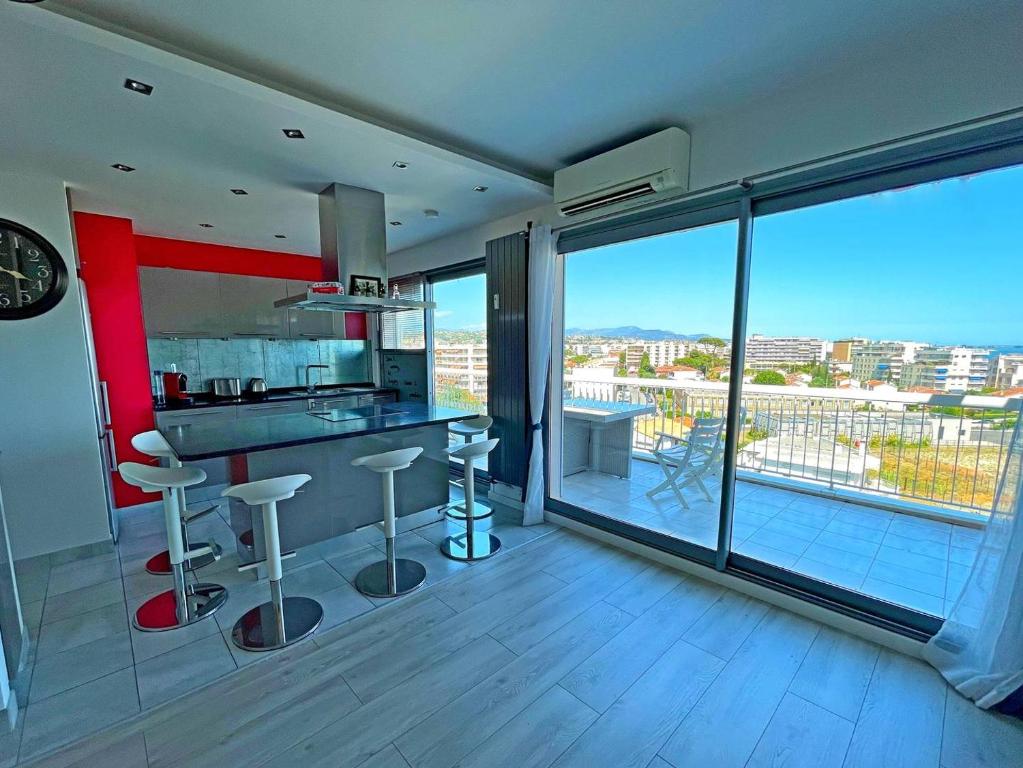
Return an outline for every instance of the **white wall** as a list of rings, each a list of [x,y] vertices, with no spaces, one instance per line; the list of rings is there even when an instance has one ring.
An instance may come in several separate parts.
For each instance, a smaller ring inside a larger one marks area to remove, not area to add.
[[[76,265],[64,186],[60,179],[0,174],[0,217],[15,221],[40,233],[51,242],[65,260],[72,277],[67,293],[54,309],[32,319],[0,322],[0,476],[13,555],[19,559],[109,538],[99,443],[94,419],[78,281],[74,277]]]
[[[891,67],[891,62],[877,61],[871,67],[826,73],[798,87],[781,88],[735,110],[683,125],[692,135],[690,185],[692,191],[805,162],[1020,107],[1020,89],[1023,82],[1023,60],[1017,52],[998,49],[951,61],[941,72],[925,71],[929,63],[922,58]],[[541,221],[547,209],[538,208],[394,253],[389,256],[389,274],[397,275],[482,257],[486,241],[523,228],[527,220]],[[1017,71],[1020,76],[1007,82],[1002,74],[1007,71]],[[995,74],[985,73],[987,64]]]

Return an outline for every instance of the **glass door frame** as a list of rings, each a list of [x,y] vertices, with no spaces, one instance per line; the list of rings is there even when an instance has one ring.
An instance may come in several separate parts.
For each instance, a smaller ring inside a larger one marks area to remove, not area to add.
[[[835,161],[834,165],[799,171],[753,184],[738,184],[698,201],[691,201],[646,213],[633,214],[575,230],[563,230],[574,244],[571,251],[714,223],[712,211],[731,204],[737,206],[739,227],[736,246],[735,301],[733,306],[731,371],[743,371],[753,233],[756,216],[932,181],[1023,163],[1023,118],[954,133],[944,133],[909,147],[900,145],[867,156]],[[939,630],[944,620],[730,551],[737,460],[738,424],[744,377],[729,377],[728,415],[717,546],[716,551],[590,511],[554,497],[560,494],[561,420],[563,397],[564,289],[565,253],[558,252],[556,264],[552,350],[544,428],[546,457],[545,508],[609,533],[715,569],[863,621],[920,640],[926,640]]]
[[[481,275],[486,275],[486,258],[478,258],[424,272],[424,299],[429,302],[434,302],[434,287],[436,283]],[[432,310],[426,313],[425,324],[425,340],[427,360],[428,392],[428,401],[434,405],[436,401],[435,375],[435,320]],[[474,477],[479,483],[489,484],[491,478],[487,470],[477,466],[474,470]],[[459,479],[464,476],[464,469],[460,463],[449,462],[449,473]],[[487,295],[484,291],[484,303]]]

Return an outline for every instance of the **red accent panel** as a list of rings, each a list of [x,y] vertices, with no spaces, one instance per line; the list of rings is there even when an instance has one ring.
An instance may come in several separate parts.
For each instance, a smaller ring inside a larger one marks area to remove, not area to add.
[[[116,451],[119,460],[147,462],[149,458],[134,451],[130,441],[134,435],[154,428],[149,368],[137,272],[135,241],[131,220],[86,213],[74,213],[74,222],[82,275],[89,301],[99,376],[107,384]],[[115,473],[113,485],[116,506],[121,507],[151,501],[158,497],[125,483]]]
[[[249,478],[246,453],[239,455],[233,455],[229,457],[229,478],[232,485],[240,484],[249,482]]]
[[[344,314],[345,334],[345,338],[349,340],[367,340],[368,336],[367,329],[366,314],[361,312],[347,312]]]
[[[135,235],[139,266],[162,267],[211,272],[313,281],[319,281],[322,275],[320,258],[316,257],[147,236]]]

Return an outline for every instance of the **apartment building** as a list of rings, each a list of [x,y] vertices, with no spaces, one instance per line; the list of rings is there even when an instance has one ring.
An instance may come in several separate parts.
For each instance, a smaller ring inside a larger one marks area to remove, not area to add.
[[[690,343],[682,340],[667,340],[645,345],[645,348],[649,356],[651,364],[656,368],[661,366],[672,365],[675,359],[684,357],[688,354],[691,347]]]
[[[999,355],[991,367],[989,378],[989,385],[1002,389],[1023,386],[1023,354],[1016,354],[1012,355]]]
[[[477,398],[486,399],[487,391],[487,344],[439,344],[434,349],[434,367],[435,379],[439,385],[448,385],[467,391]]]
[[[848,348],[851,352],[851,377],[857,381],[879,380],[899,385],[902,381],[903,367],[914,362],[919,351],[928,347],[926,343],[907,341],[880,341],[857,344],[850,344]]]
[[[829,343],[823,339],[804,336],[782,337],[772,337],[755,334],[746,339],[746,366],[755,370],[769,369],[782,365],[818,363],[824,361],[827,356]]]
[[[969,347],[953,347],[949,349],[950,361],[946,386],[946,390],[950,392],[964,392],[970,390],[978,390],[987,385],[990,370],[992,363],[991,355],[993,350]]]

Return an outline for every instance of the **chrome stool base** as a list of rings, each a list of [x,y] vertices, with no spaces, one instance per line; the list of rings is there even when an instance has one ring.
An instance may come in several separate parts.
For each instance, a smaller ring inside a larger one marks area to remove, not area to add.
[[[184,592],[182,616],[178,610],[178,593],[173,589],[163,592],[149,599],[138,608],[133,617],[133,624],[139,631],[157,632],[175,629],[193,624],[210,617],[226,602],[228,595],[227,589],[218,584],[201,583],[186,586]]]
[[[187,557],[183,563],[183,569],[188,573],[215,563],[221,548],[214,542],[198,542],[190,544],[189,551],[197,550],[201,548],[210,547],[212,551],[198,557],[192,558]],[[155,575],[169,575],[173,573],[168,550],[164,550],[148,560],[145,567],[146,572]]]
[[[362,593],[370,597],[385,598],[400,596],[411,592],[420,587],[425,581],[427,573],[425,567],[417,561],[403,558],[395,558],[394,563],[393,583],[389,584],[387,560],[381,560],[363,568],[356,577],[355,586]]]
[[[456,536],[448,536],[441,542],[440,549],[442,554],[451,559],[459,561],[475,561],[490,558],[499,551],[501,546],[500,540],[495,536],[486,532],[476,531],[472,539],[472,543],[470,548],[467,534],[463,533]]]
[[[286,647],[307,637],[317,629],[323,618],[323,607],[315,600],[305,597],[282,597],[279,605],[281,616],[278,616],[278,602],[269,601],[247,611],[235,624],[232,631],[232,640],[237,647],[247,651],[271,651]]]
[[[493,515],[493,508],[487,502],[481,501],[474,501],[474,519],[479,520],[488,518]],[[467,518],[464,501],[448,508],[445,513],[448,518],[464,522]]]

